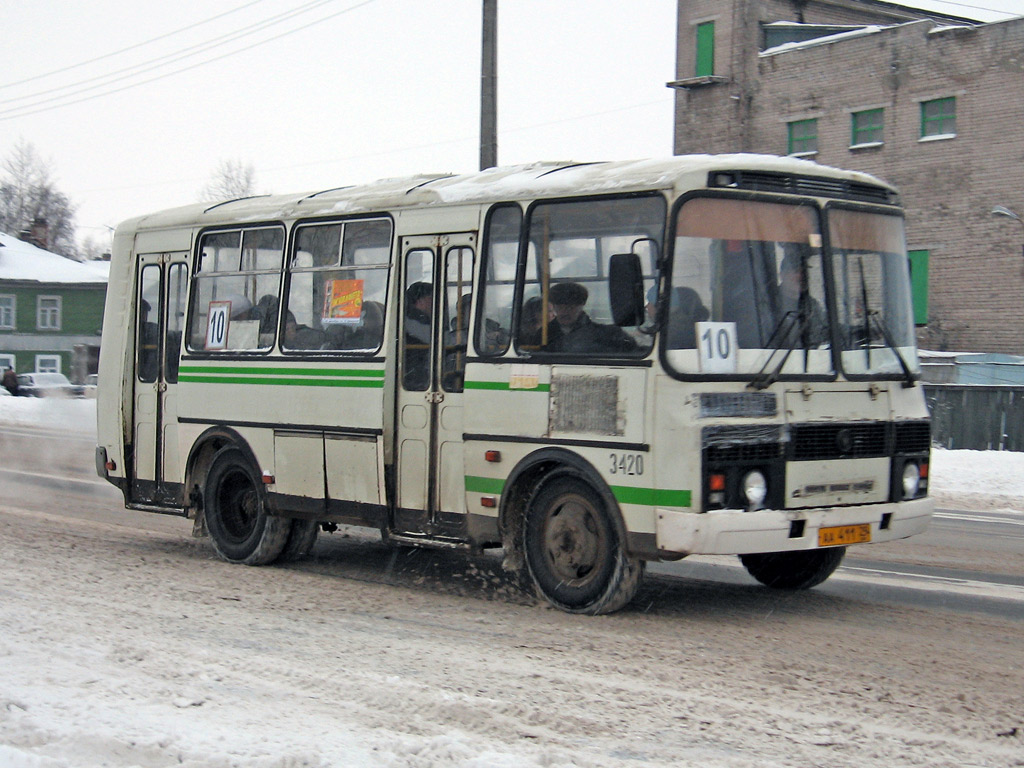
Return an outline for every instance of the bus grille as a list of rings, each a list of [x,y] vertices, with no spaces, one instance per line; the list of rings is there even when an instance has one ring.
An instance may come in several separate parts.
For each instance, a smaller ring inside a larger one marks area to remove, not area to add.
[[[702,430],[702,442],[705,452],[705,460],[711,464],[720,464],[750,462],[761,462],[781,458],[783,454],[783,446],[782,433],[778,425],[739,425],[735,426],[717,426],[707,427]]]
[[[844,424],[816,424],[794,425],[791,435],[792,459],[797,460],[880,457],[890,455],[887,449],[887,422]]]
[[[899,454],[916,454],[929,452],[931,443],[930,422],[926,421],[918,422],[904,422],[895,424],[895,452]]]

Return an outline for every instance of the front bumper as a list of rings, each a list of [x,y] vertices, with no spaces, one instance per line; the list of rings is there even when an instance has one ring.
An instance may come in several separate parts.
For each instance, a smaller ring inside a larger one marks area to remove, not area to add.
[[[663,509],[657,510],[656,534],[658,552],[669,557],[694,554],[743,554],[818,549],[818,530],[823,527],[867,524],[871,525],[871,543],[877,543],[904,538],[924,532],[934,512],[934,501],[928,497],[896,503],[884,503],[844,507],[749,511],[726,509],[700,513]]]

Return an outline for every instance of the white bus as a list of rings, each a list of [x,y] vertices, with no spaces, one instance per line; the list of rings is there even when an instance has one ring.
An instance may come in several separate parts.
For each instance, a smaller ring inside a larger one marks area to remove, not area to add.
[[[753,577],[772,588],[801,589],[819,584],[837,568],[848,546],[908,537],[926,529],[934,507],[927,495],[930,429],[917,362],[902,214],[895,189],[872,177],[789,158],[731,155],[585,164],[540,164],[461,175],[420,176],[304,194],[259,197],[174,209],[125,222],[115,234],[100,358],[97,472],[122,490],[127,508],[189,516],[225,561],[257,565],[308,554],[318,532],[345,524],[375,528],[391,543],[472,549],[503,548],[505,568],[526,574],[542,597],[565,611],[594,614],[620,609],[635,595],[646,562],[703,553],[736,554]]]

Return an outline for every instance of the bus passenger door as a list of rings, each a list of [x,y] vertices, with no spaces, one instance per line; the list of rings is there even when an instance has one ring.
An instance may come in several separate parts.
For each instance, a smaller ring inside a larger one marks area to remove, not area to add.
[[[402,252],[401,332],[396,412],[396,501],[393,524],[394,532],[420,536],[463,537],[465,526],[462,391],[467,348],[470,298],[476,241],[474,232],[448,235],[404,238]]]
[[[178,451],[177,392],[178,365],[184,319],[187,276],[186,253],[171,254],[143,254],[138,258],[139,273],[136,309],[136,350],[133,382],[133,449],[131,497],[134,503],[180,506],[184,500]]]

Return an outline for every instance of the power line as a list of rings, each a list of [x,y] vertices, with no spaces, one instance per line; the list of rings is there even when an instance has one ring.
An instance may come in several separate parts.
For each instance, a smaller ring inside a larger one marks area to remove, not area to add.
[[[237,12],[244,9],[265,1],[266,0],[252,0],[247,3],[203,20],[134,44],[90,59],[16,81],[0,85],[0,90],[35,81],[76,69],[134,50],[206,24]]]
[[[1000,14],[1010,17],[1015,17],[1023,15],[1019,12],[1013,12],[1001,10],[959,2],[952,0],[930,0],[930,2],[981,11]],[[918,5],[913,5],[912,7],[927,11],[927,8],[922,8]]]
[[[23,111],[109,86],[114,83],[126,80],[234,42],[313,10],[337,0],[312,0],[303,6],[252,24],[247,27],[177,51],[101,75],[27,95],[0,100],[0,104],[8,104],[35,98],[33,102],[0,110],[0,116]],[[70,92],[44,98],[38,98],[50,93],[70,90]],[[107,95],[115,90],[96,95]],[[243,48],[236,52],[249,49]]]

